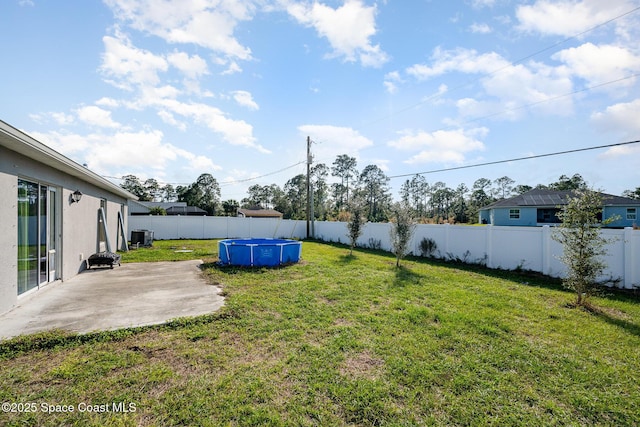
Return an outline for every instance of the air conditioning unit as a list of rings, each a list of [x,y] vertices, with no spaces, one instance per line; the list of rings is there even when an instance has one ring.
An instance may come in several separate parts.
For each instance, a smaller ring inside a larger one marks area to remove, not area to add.
[[[153,245],[154,232],[152,230],[131,230],[131,246],[146,246],[148,247]]]

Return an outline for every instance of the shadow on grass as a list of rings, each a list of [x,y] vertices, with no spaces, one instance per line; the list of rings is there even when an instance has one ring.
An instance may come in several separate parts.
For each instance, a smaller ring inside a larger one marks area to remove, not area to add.
[[[226,265],[222,264],[218,261],[210,262],[206,262],[200,265],[201,270],[214,269],[227,274],[236,274],[240,272],[249,272],[257,274],[261,274],[267,271],[284,269],[299,264],[304,264],[304,261],[301,261],[289,263],[285,263],[274,266],[248,266]]]
[[[412,270],[402,265],[396,268],[395,277],[393,282],[393,286],[398,287],[402,287],[410,285],[420,284],[421,281],[425,276],[415,272]]]
[[[339,256],[339,263],[342,264],[348,264],[356,260],[357,260],[357,256],[351,253],[347,254],[344,254]]]
[[[604,309],[594,305],[589,303],[581,308],[593,315],[603,320],[609,324],[620,328],[631,334],[636,336],[640,336],[640,325],[637,324],[622,318],[618,317]],[[572,306],[575,308],[575,305]]]
[[[640,336],[640,326],[634,323],[621,318],[615,317],[605,312],[601,312],[597,313],[597,316],[602,319],[606,322],[617,327],[621,328],[631,334],[636,336]]]

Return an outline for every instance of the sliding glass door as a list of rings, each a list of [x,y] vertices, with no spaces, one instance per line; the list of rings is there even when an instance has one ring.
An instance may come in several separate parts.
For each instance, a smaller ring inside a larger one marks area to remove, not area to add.
[[[56,254],[58,230],[58,210],[57,193],[55,188],[26,180],[18,179],[18,213],[18,282],[17,291],[19,295],[36,288],[43,284],[56,279],[56,270],[57,258]]]
[[[39,188],[38,184],[22,180],[18,180],[18,295],[28,291],[38,286],[39,259],[38,230],[38,210],[39,206],[38,202]]]

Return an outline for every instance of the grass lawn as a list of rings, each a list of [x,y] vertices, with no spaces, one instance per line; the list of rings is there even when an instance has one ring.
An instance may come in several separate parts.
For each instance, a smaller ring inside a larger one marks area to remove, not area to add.
[[[344,246],[304,241],[302,263],[278,269],[219,268],[210,262],[204,274],[223,286],[227,299],[225,307],[214,315],[175,321],[167,325],[81,336],[52,333],[17,338],[0,344],[0,402],[35,403],[35,413],[0,413],[0,425],[96,425],[308,426],[541,425],[638,425],[640,421],[640,302],[630,297],[612,296],[593,299],[599,314],[569,307],[575,296],[562,290],[555,280],[407,258],[397,270],[394,256],[380,252],[355,250],[352,257]],[[178,252],[214,260],[218,242],[155,242],[158,248],[127,253],[123,259],[146,259],[143,251],[155,252],[155,261],[174,256],[177,247],[193,245],[194,252]],[[73,413],[44,412],[48,405],[74,405]],[[86,412],[86,404],[99,411]]]

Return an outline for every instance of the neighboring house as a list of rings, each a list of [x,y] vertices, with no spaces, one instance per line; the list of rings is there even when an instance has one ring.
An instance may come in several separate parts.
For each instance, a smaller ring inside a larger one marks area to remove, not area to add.
[[[206,216],[208,212],[198,207],[192,206],[173,206],[166,209],[166,213],[169,217],[169,215],[176,215],[199,216]]]
[[[237,214],[238,217],[244,217],[267,218],[275,218],[282,219],[283,214],[275,210],[271,209],[238,209]]]
[[[545,189],[535,189],[511,198],[500,200],[480,209],[479,216],[479,221],[484,224],[490,224],[500,226],[537,226],[557,224],[561,222],[557,216],[561,206],[566,205],[573,192],[569,191],[560,191]],[[611,228],[630,227],[637,224],[640,211],[640,201],[628,198],[602,193],[603,205],[603,211],[600,219],[607,219],[617,216],[618,219],[607,225]]]
[[[129,215],[149,215],[152,208],[160,207],[165,210],[174,206],[187,206],[187,202],[153,202],[141,201],[137,200],[135,201],[133,200],[129,202]]]
[[[52,282],[68,280],[86,268],[86,259],[109,243],[113,252],[127,243],[123,238],[126,234],[128,201],[137,197],[6,123],[0,120],[0,237],[0,313],[6,312],[16,305],[21,298]]]
[[[129,211],[130,215],[149,215],[152,208],[163,208],[168,216],[175,215],[202,216],[206,216],[207,212],[200,208],[193,206],[187,206],[187,202],[152,202],[130,201],[129,206]]]

